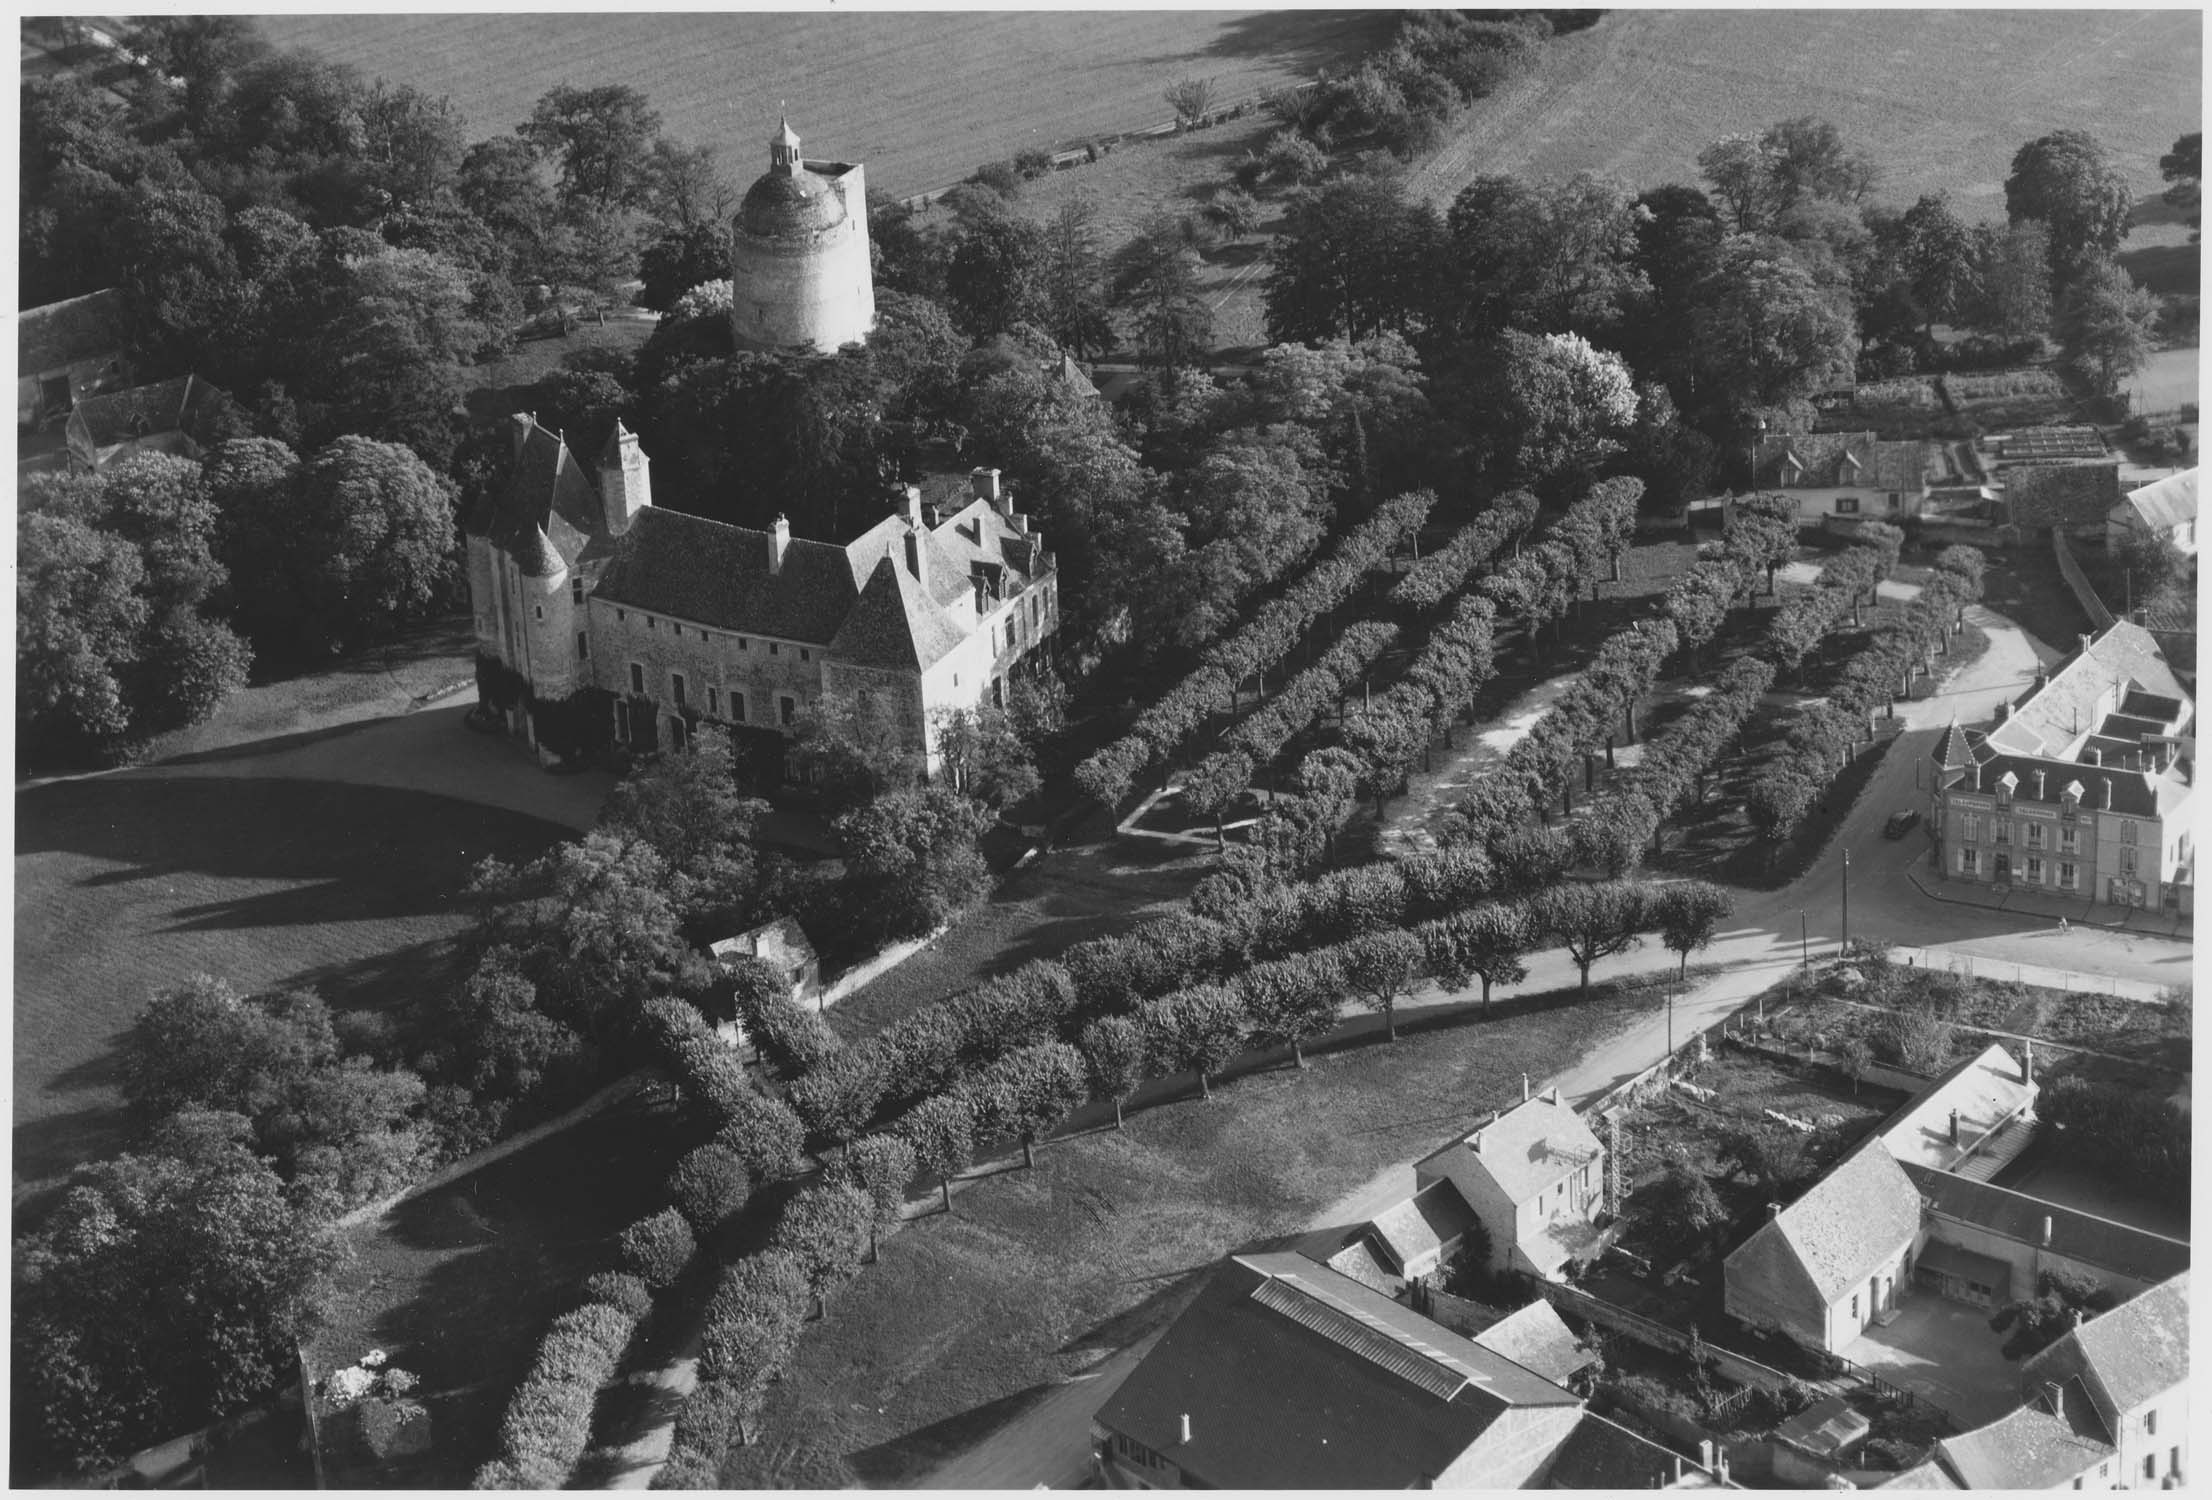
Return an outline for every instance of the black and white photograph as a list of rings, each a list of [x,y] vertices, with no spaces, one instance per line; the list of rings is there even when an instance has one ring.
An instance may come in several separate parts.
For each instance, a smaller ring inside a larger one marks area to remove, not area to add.
[[[75,1489],[2113,1490],[2189,1487],[2202,8],[926,9],[907,0],[688,9],[361,10],[19,14],[9,1486]]]

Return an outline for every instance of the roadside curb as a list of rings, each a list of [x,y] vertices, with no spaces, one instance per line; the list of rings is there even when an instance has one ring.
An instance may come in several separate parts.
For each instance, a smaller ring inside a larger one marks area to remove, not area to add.
[[[2041,917],[2042,914],[2008,906],[2009,897],[1992,902],[1947,894],[1932,887],[1918,875],[1918,859],[1904,871],[1906,877],[1923,896],[1937,901],[2027,917]],[[2177,932],[2170,933],[2143,926],[2131,926],[2127,917],[2112,921],[2087,914],[2095,910],[2095,903],[2084,901],[2085,913],[2080,916],[2065,915],[2048,919],[2054,921],[2062,919],[2075,925],[2092,926],[2137,935],[2193,944],[2193,936]]]

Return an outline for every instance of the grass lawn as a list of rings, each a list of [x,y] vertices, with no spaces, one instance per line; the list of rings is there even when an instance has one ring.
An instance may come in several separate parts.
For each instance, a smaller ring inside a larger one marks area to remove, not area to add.
[[[156,738],[141,759],[148,763],[231,748],[312,727],[321,729],[356,720],[404,712],[441,693],[474,681],[474,634],[468,615],[459,614],[413,627],[394,640],[313,671],[257,677],[248,687],[231,695],[208,721]]]
[[[730,1487],[911,1484],[948,1455],[982,1439],[1035,1394],[1162,1326],[1220,1256],[1260,1239],[1293,1232],[1379,1171],[1444,1141],[1485,1105],[1517,1097],[1522,1072],[1543,1076],[1651,1003],[1640,991],[1599,985],[1588,1003],[1515,1013],[1484,1025],[1464,1013],[1431,1030],[1408,1026],[1400,1043],[1362,1045],[1315,1058],[1304,1073],[1279,1065],[1216,1084],[1212,1103],[1189,1097],[1132,1113],[1125,1133],[1102,1128],[1055,1141],[1039,1153],[1037,1168],[977,1179],[956,1196],[953,1214],[927,1216],[885,1242],[881,1255],[805,1334],[793,1364],[769,1397],[762,1445],[733,1450],[720,1477]]]
[[[603,323],[585,319],[568,335],[533,339],[518,343],[507,357],[471,368],[470,375],[474,385],[467,402],[471,418],[478,421],[502,418],[530,407],[529,388],[564,366],[568,356],[586,349],[603,348],[631,355],[643,346],[657,327],[656,318],[629,316],[610,318]]]
[[[676,1159],[708,1133],[702,1126],[654,1103],[652,1094],[634,1097],[466,1178],[409,1202],[379,1221],[353,1230],[328,1324],[306,1350],[318,1373],[351,1363],[370,1347],[386,1349],[393,1364],[419,1375],[434,1429],[430,1451],[374,1472],[333,1472],[332,1485],[458,1489],[496,1452],[498,1426],[510,1397],[532,1362],[547,1323],[574,1304],[583,1278],[614,1263],[613,1237],[631,1222],[666,1205],[664,1182]]]
[[[457,895],[473,863],[487,854],[532,858],[568,831],[521,815],[413,792],[302,781],[162,777],[135,772],[31,788],[16,800],[14,1026],[15,1184],[19,1208],[25,1191],[121,1146],[126,1123],[117,1097],[113,1042],[154,989],[204,970],[248,989],[309,983],[342,1007],[389,1005],[442,977],[448,940],[461,926]]]

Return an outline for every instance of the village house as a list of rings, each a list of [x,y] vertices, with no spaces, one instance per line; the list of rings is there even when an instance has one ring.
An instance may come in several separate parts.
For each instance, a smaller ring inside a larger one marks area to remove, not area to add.
[[[2196,555],[2195,526],[2197,518],[2197,469],[2192,467],[2128,492],[2105,516],[2106,545],[2116,551],[2131,541],[2163,537],[2187,557]]]
[[[130,383],[128,306],[123,291],[111,288],[18,313],[18,429],[31,430],[65,421],[78,402],[90,396],[127,387]]]
[[[1940,1440],[1928,1463],[1900,1478],[1903,1487],[2025,1490],[2171,1488],[2187,1482],[2189,1455],[2187,1275],[2182,1273],[2107,1312],[2079,1324],[2021,1366],[2023,1405],[1982,1428]]]
[[[1367,1489],[1641,1488],[1714,1485],[1724,1478],[1583,1409],[1580,1398],[1542,1375],[1292,1251],[1233,1255],[1211,1273],[1197,1295],[1092,1419],[1093,1457],[1104,1484],[1116,1488]]]
[[[1953,726],[1936,746],[1928,816],[1941,877],[2005,887],[2021,886],[2113,905],[2193,911],[2193,703],[2147,629],[2119,620],[2095,635],[2013,704],[2000,704],[1995,722],[1984,729]]]
[[[1897,441],[1878,439],[1872,431],[1821,433],[1778,432],[1762,435],[1756,444],[1755,483],[1759,490],[1784,492],[1795,502],[1801,522],[1835,516],[1892,521],[1921,513],[1932,486],[1947,475],[1940,445],[1924,440]]]
[[[1723,1264],[1725,1311],[1743,1323],[1780,1332],[1809,1347],[1834,1353],[1858,1338],[1865,1328],[1894,1307],[1902,1287],[1910,1287],[1924,1232],[1919,1193],[1881,1142],[1875,1138],[1861,1145],[1789,1206],[1774,1205],[1769,1217]]]
[[[1602,1205],[1605,1148],[1555,1088],[1490,1117],[1460,1140],[1447,1145],[1416,1164],[1416,1180],[1422,1189],[1448,1183],[1488,1235],[1490,1268],[1519,1270],[1550,1279],[1569,1261],[1591,1255],[1600,1236],[1594,1221]]]

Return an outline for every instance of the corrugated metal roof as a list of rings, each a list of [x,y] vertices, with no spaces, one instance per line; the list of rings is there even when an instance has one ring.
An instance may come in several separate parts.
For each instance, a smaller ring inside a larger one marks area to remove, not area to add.
[[[1332,1340],[1336,1344],[1371,1361],[1439,1399],[1449,1401],[1469,1382],[1471,1372],[1453,1365],[1447,1356],[1427,1353],[1366,1322],[1353,1311],[1333,1304],[1319,1290],[1291,1283],[1291,1277],[1265,1280],[1251,1293],[1255,1301]]]

